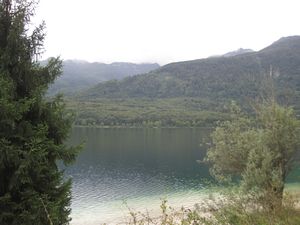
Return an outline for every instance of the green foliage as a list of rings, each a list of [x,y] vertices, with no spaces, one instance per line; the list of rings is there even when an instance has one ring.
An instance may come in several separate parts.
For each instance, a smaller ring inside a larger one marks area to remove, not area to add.
[[[147,213],[140,212],[136,212],[128,207],[130,216],[127,222],[123,223],[129,225],[147,225],[145,224],[152,225],[156,224],[163,225],[181,225],[200,224],[207,225],[209,224],[205,217],[202,216],[201,213],[198,208],[192,210],[181,207],[180,209],[176,209],[167,205],[167,200],[162,200],[162,202],[160,206],[160,214],[156,215],[150,215],[147,211]]]
[[[64,181],[62,171],[58,170],[57,161],[67,163],[74,161],[78,148],[67,148],[63,143],[67,136],[72,123],[72,116],[65,113],[65,106],[60,96],[45,102],[44,95],[48,87],[61,73],[61,60],[52,58],[43,68],[35,61],[42,49],[44,37],[43,24],[28,34],[30,19],[34,11],[35,1],[18,1],[0,0],[0,7],[0,139],[0,224],[38,224],[67,224],[70,219],[70,181]]]
[[[155,123],[162,124],[159,126],[180,126],[184,127],[210,125],[216,121],[225,119],[222,115],[224,107],[229,101],[234,100],[250,113],[252,109],[249,105],[249,99],[254,99],[267,91],[268,82],[265,77],[271,71],[277,91],[276,95],[280,103],[287,102],[295,107],[296,112],[300,111],[299,99],[300,81],[299,77],[300,71],[300,36],[281,39],[270,46],[258,52],[251,52],[228,57],[217,57],[169,64],[143,75],[129,77],[119,81],[115,80],[101,83],[90,89],[78,94],[72,101],[76,101],[81,106],[86,102],[87,106],[86,110],[82,107],[73,107],[78,115],[76,123],[86,125],[92,124],[110,126],[124,126],[151,126]],[[195,108],[192,104],[198,105],[198,114],[205,117],[200,119],[195,112]],[[214,121],[207,122],[205,118],[211,113]],[[154,110],[147,110],[150,101]],[[128,107],[133,101],[133,108]],[[137,110],[141,110],[141,115],[138,115]],[[138,102],[144,107],[138,107]],[[187,117],[183,120],[180,115]],[[113,107],[117,110],[108,110]],[[113,124],[107,121],[114,121]],[[77,103],[70,104],[75,106]],[[168,112],[169,116],[164,114]],[[188,101],[188,105],[184,106]]]
[[[256,201],[256,197],[255,194],[246,196],[241,193],[237,194],[231,194],[226,195],[227,200],[219,205],[217,203],[217,209],[213,214],[213,218],[209,224],[216,225],[279,225],[295,225],[299,224],[300,220],[300,211],[297,205],[299,202],[299,198],[288,193],[285,193],[283,201],[283,205],[281,207],[273,208],[272,210],[261,205],[262,201]],[[276,201],[276,198],[271,200]],[[265,205],[268,202],[264,202]]]
[[[241,193],[237,193],[235,188],[223,195],[223,200],[219,198],[205,199],[193,208],[174,208],[167,205],[167,201],[163,200],[160,206],[161,210],[159,214],[151,214],[148,212],[137,212],[129,208],[129,217],[128,221],[120,224],[135,225],[168,225],[237,225],[298,225],[300,222],[300,210],[296,207],[299,202],[299,198],[288,193],[284,194],[283,206],[269,211],[264,210],[257,202],[253,202],[250,196],[245,196]],[[235,190],[235,193],[230,192]]]
[[[175,98],[171,99],[97,99],[94,101],[68,101],[68,108],[76,113],[75,125],[79,126],[126,127],[205,127],[212,126],[216,121],[226,119],[228,115],[224,112],[224,108],[220,105],[208,102],[203,99],[191,98]]]
[[[299,74],[300,70],[300,36],[294,37],[283,39],[260,51],[247,53],[230,57],[214,57],[210,58],[169,64],[151,72],[140,76],[129,77],[119,81],[101,83],[81,94],[82,99],[109,98],[166,98],[189,97],[196,97],[207,98],[211,101],[221,102],[225,99],[233,99],[242,103],[245,99],[256,97],[260,92],[260,84],[263,79],[264,74],[268,73],[271,66],[275,72],[274,78],[279,88],[279,95],[289,88],[294,91],[299,90],[300,84]]]
[[[259,104],[256,108],[256,119],[252,120],[247,116],[242,114],[238,107],[234,103],[232,107],[232,120],[221,123],[212,134],[212,147],[208,149],[206,161],[212,164],[211,170],[212,174],[220,181],[229,180],[233,176],[238,176],[242,179],[241,184],[246,193],[253,193],[270,207],[274,207],[274,204],[281,204],[282,197],[284,186],[287,176],[291,170],[299,150],[299,121],[296,117],[292,108],[280,106],[272,99]],[[272,202],[268,200],[272,198]]]
[[[255,129],[251,127],[251,119],[242,113],[239,107],[234,103],[232,103],[230,111],[231,112],[231,116],[230,120],[222,122],[215,130],[212,135],[212,139],[213,147],[209,148],[207,154],[206,160],[211,163],[210,171],[212,175],[220,181],[231,181],[232,176],[236,176],[241,174],[244,170],[247,164],[248,155],[252,148],[256,148],[257,142],[253,140],[258,140],[258,134]]]

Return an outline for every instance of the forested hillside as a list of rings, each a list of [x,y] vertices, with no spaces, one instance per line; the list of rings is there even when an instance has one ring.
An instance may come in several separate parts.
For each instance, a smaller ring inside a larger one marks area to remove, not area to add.
[[[276,83],[282,88],[291,88],[296,91],[300,86],[300,36],[294,36],[280,39],[268,47],[257,52],[250,52],[229,57],[224,56],[169,64],[142,76],[135,76],[126,78],[120,81],[112,81],[101,83],[94,87],[83,93],[82,99],[104,98],[122,98],[126,97],[133,98],[148,97],[152,98],[189,97],[206,97],[211,99],[226,98],[239,98],[243,96],[251,97],[257,94],[260,82],[264,74],[269,74],[271,69],[275,78]]]
[[[151,64],[142,64],[126,63],[122,62],[109,64],[99,63],[90,63],[85,61],[71,60],[67,60],[63,62],[63,74],[55,82],[50,88],[48,94],[52,95],[60,92],[66,94],[73,94],[80,91],[91,87],[100,82],[111,80],[119,80],[124,78],[130,76],[146,73],[152,70],[159,68],[159,65],[155,63]]]
[[[258,96],[264,94],[269,91],[274,82],[277,97],[279,101],[294,105],[297,111],[300,107],[299,101],[300,79],[300,36],[294,36],[280,39],[268,47],[256,52],[251,51],[235,53],[223,56],[169,64],[143,75],[128,77],[120,81],[114,80],[98,84],[70,101],[68,106],[77,112],[76,125],[126,126],[210,126],[217,121],[227,118],[226,105],[232,100],[238,101],[244,107],[250,110],[249,103]]]

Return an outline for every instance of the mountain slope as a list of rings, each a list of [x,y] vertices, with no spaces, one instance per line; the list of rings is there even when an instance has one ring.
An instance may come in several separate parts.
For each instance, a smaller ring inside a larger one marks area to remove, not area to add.
[[[229,52],[221,56],[226,57],[230,57],[239,55],[247,53],[254,52],[252,49],[247,49],[239,48],[238,50]]]
[[[271,45],[257,52],[251,52],[228,57],[217,57],[169,64],[143,75],[130,77],[124,79],[120,81],[112,81],[101,83],[85,92],[81,95],[81,99],[107,98],[122,98],[126,97],[133,98],[153,98],[188,97],[203,97],[212,99],[229,98],[240,98],[240,96],[252,97],[256,95],[260,87],[260,82],[264,74],[269,74],[271,68],[276,81],[280,87],[284,88],[288,87],[298,91],[300,87],[300,36],[293,36],[291,37],[282,38]]]
[[[50,87],[49,92],[50,95],[62,92],[66,94],[71,93],[77,92],[91,87],[96,84],[100,82],[111,80],[119,80],[129,76],[146,73],[152,70],[159,68],[159,65],[155,63],[153,64],[147,64],[119,63],[106,64],[102,63],[89,63],[84,61],[72,60],[67,60],[63,62],[63,72],[62,76],[57,79],[54,84]]]

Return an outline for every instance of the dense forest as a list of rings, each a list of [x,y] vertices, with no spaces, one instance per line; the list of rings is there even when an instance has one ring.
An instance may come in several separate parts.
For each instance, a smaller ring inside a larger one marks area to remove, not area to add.
[[[273,70],[276,81],[281,88],[290,88],[297,90],[300,86],[299,72],[300,72],[300,36],[292,36],[294,37],[283,38],[261,51],[235,55],[231,57],[213,57],[205,59],[174,63],[169,64],[142,76],[135,76],[126,78],[120,81],[112,81],[101,83],[85,92],[81,95],[82,99],[104,98],[124,98],[122,97],[139,98],[143,97],[156,98],[185,97],[209,97],[210,99],[229,98],[239,98],[242,96],[247,96],[251,97],[256,95],[259,87],[259,83],[264,74],[269,74],[271,68]]]
[[[211,102],[206,102],[205,99],[193,98],[181,98],[153,99],[146,98],[144,99],[98,99],[95,101],[68,101],[68,108],[76,112],[77,116],[76,115],[75,125],[83,126],[128,127],[202,127],[211,125],[218,120],[228,118],[226,108],[214,103],[215,111],[209,110],[212,106]]]
[[[249,50],[242,50],[219,56],[196,60],[168,64],[143,75],[127,77],[121,80],[112,80],[101,83],[69,99],[68,106],[77,113],[76,125],[121,126],[137,126],[168,127],[185,126],[189,127],[210,126],[217,121],[228,117],[226,107],[231,100],[235,100],[247,109],[253,100],[260,95],[262,95],[270,89],[270,79],[275,84],[279,102],[288,103],[294,105],[296,110],[299,108],[298,101],[300,86],[300,36],[293,36],[280,39],[271,45],[257,52]]]

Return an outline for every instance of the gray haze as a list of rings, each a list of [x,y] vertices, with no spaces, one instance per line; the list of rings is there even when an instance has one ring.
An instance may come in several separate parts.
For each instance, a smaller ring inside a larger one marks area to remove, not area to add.
[[[65,59],[82,59],[90,61],[97,61],[109,63],[117,61],[138,63],[143,62],[156,62],[163,64],[175,61],[188,60],[222,54],[242,47],[257,50],[269,45],[280,37],[300,34],[300,15],[299,11],[300,5],[300,0],[254,0],[248,1],[240,0],[127,0],[40,0],[39,6],[35,20],[36,24],[44,18],[47,25],[47,39],[45,43],[46,51],[43,58],[60,55]]]

